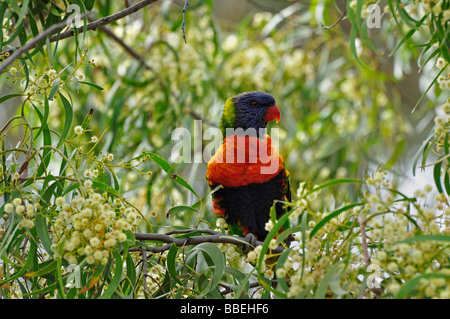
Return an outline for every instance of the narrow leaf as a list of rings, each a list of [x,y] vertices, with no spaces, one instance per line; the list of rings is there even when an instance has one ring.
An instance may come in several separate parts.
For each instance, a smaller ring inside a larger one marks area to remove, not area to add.
[[[343,212],[348,210],[354,207],[363,205],[363,203],[352,203],[354,204],[347,205],[336,210],[331,213],[324,218],[318,223],[317,224],[310,233],[310,238],[312,238],[317,232],[319,230],[324,226],[327,222],[336,217]]]
[[[119,285],[121,281],[122,275],[123,265],[123,261],[121,256],[117,251],[113,251],[113,255],[115,260],[115,266],[116,266],[114,274],[112,279],[107,288],[104,292],[99,298],[100,299],[110,299],[115,290]]]
[[[64,142],[70,130],[73,118],[73,111],[71,103],[64,97],[64,95],[59,92],[58,93],[58,94],[62,102],[64,107],[65,113],[64,127],[60,137],[60,139],[58,143],[57,148],[60,148]]]

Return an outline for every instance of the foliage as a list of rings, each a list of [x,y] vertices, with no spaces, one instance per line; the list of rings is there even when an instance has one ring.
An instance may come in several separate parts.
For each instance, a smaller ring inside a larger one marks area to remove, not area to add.
[[[387,1],[381,10],[380,27],[368,27],[381,3],[373,1],[348,1],[345,9],[330,1],[288,2],[282,12],[253,12],[230,28],[213,16],[214,1],[190,1],[186,17],[186,44],[180,29],[183,19],[182,8],[162,1],[95,31],[82,32],[89,22],[87,17],[78,21],[72,39],[43,41],[20,57],[1,76],[1,104],[14,106],[1,127],[0,188],[0,286],[2,298],[374,298],[449,298],[450,180],[448,171],[449,147],[449,1]],[[279,148],[291,173],[294,197],[289,214],[267,222],[268,238],[248,252],[230,238],[225,221],[212,216],[204,171],[208,156],[195,160],[204,147],[192,135],[191,163],[180,162],[172,155],[174,129],[182,127],[199,134],[218,124],[223,105],[228,97],[250,89],[271,92],[282,112],[279,134]],[[2,61],[7,61],[15,44],[20,47],[50,27],[74,17],[67,1],[1,1],[0,7]],[[417,167],[432,167],[435,186],[425,185],[411,195],[396,187],[402,181],[401,162],[406,159],[414,174]],[[91,18],[99,19],[124,9],[121,2],[80,0],[72,2],[83,13],[98,10]],[[418,119],[432,117],[434,125],[421,148],[408,142],[424,132],[416,129]],[[282,240],[292,233],[296,236],[293,245],[287,248]],[[420,69],[420,75],[405,85],[405,78]],[[416,97],[410,93],[411,84],[422,89]],[[418,151],[412,160],[407,152],[413,146]],[[293,226],[279,233],[288,218]]]

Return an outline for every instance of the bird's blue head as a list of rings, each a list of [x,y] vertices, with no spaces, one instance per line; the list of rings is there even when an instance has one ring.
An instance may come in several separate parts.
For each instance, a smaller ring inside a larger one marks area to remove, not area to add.
[[[257,136],[260,129],[266,127],[268,122],[275,120],[279,123],[280,117],[280,112],[275,100],[270,94],[257,91],[245,92],[228,99],[225,104],[224,111],[220,123],[220,128],[225,137],[226,135],[226,128],[231,128],[235,129],[240,128],[246,130],[253,127],[256,131]]]

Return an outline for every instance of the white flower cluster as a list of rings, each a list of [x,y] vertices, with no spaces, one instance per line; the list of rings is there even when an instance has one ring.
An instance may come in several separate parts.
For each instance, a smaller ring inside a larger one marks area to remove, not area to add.
[[[443,73],[438,77],[437,81],[439,85],[439,87],[443,90],[450,90],[450,73],[447,68],[448,66],[448,62],[447,62],[441,57],[439,57],[436,63],[436,67]]]
[[[119,200],[111,202],[107,199],[106,193],[101,194],[93,190],[91,180],[85,180],[84,187],[87,193],[85,197],[80,195],[72,199],[71,203],[67,203],[63,197],[59,197],[55,199],[56,208],[58,215],[51,227],[53,235],[53,248],[56,252],[59,246],[63,244],[63,256],[69,263],[74,264],[78,263],[79,258],[86,258],[86,263],[91,264],[97,262],[106,263],[111,250],[119,243],[124,242],[127,238],[125,231],[130,230],[139,224],[141,220],[140,216],[133,207],[123,207]]]
[[[445,138],[445,136],[449,133],[450,113],[450,99],[449,97],[443,105],[442,104],[441,110],[442,112],[436,116],[434,120],[435,124],[434,134],[438,139],[438,145],[443,146]]]
[[[8,31],[12,23],[12,21],[7,19],[8,18],[3,18],[2,25],[2,33],[3,39],[2,37],[2,42],[5,42],[9,40]]]
[[[30,228],[34,227],[35,223],[33,219],[35,213],[39,210],[40,206],[38,203],[34,204],[29,203],[25,204],[21,198],[14,198],[11,203],[6,203],[4,207],[4,213],[12,213],[14,212],[19,215],[23,217],[19,223],[19,228]]]
[[[433,186],[427,185],[414,193],[414,201],[408,198],[399,198],[397,193],[388,190],[392,185],[386,172],[378,170],[366,178],[365,183],[368,188],[359,205],[342,213],[330,220],[311,236],[311,232],[319,221],[327,217],[329,212],[314,212],[311,208],[310,201],[306,198],[305,185],[301,185],[297,193],[302,200],[297,200],[300,212],[308,212],[308,221],[305,233],[299,232],[295,233],[295,240],[284,263],[279,265],[269,256],[265,256],[261,271],[269,278],[289,278],[287,297],[294,298],[308,291],[314,293],[332,266],[336,280],[329,288],[326,294],[354,297],[364,288],[360,272],[367,264],[360,243],[363,230],[369,247],[366,248],[371,264],[380,269],[381,290],[383,295],[394,296],[398,293],[403,283],[424,274],[434,274],[427,279],[422,278],[415,292],[417,296],[429,298],[449,298],[450,292],[449,248],[438,241],[427,240],[423,241],[406,241],[420,235],[450,235],[450,207],[446,196],[439,194],[434,196],[434,201],[427,200],[433,193]],[[259,261],[262,247],[258,246],[246,255],[245,262],[254,264]],[[266,230],[271,230],[275,224],[270,220],[266,225]],[[272,238],[268,247],[275,248],[276,241]],[[374,292],[367,290],[365,297],[373,297]],[[365,221],[364,230],[360,227],[361,218]]]

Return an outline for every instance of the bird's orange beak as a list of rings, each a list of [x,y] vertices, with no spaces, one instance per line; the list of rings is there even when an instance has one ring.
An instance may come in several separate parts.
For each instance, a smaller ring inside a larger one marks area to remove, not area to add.
[[[265,121],[266,123],[276,120],[276,123],[279,123],[280,117],[281,116],[279,108],[275,105],[273,105],[267,109],[265,116]]]

